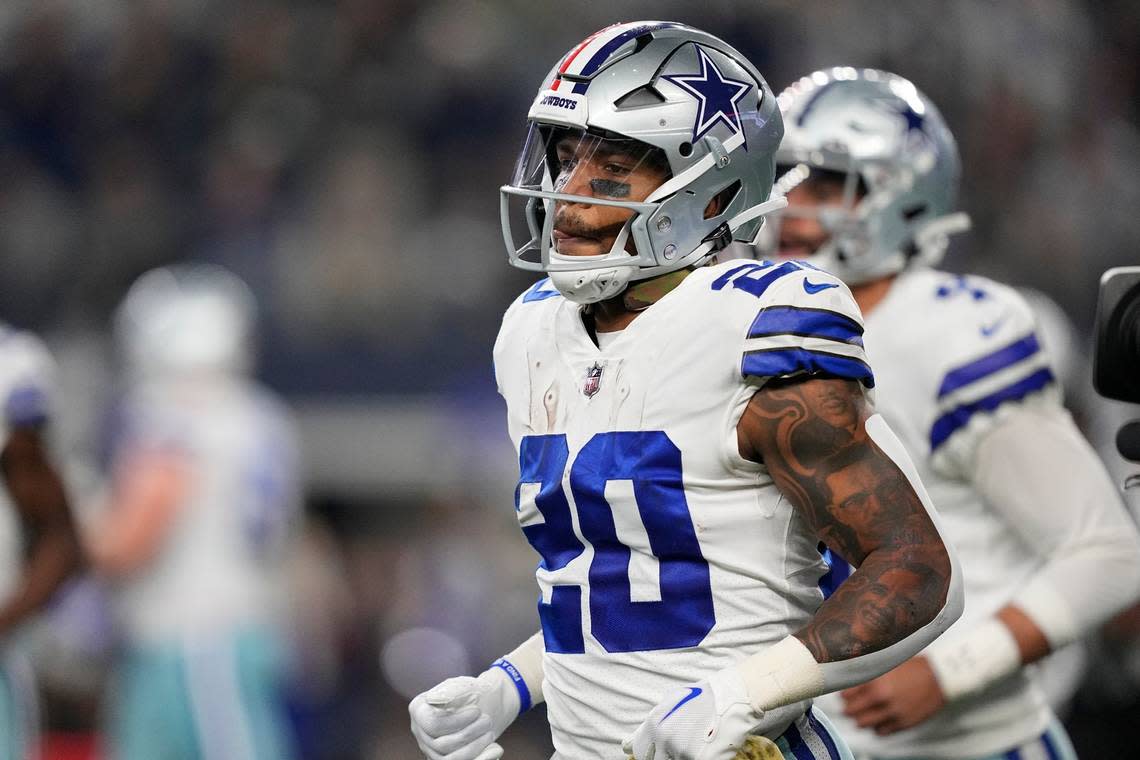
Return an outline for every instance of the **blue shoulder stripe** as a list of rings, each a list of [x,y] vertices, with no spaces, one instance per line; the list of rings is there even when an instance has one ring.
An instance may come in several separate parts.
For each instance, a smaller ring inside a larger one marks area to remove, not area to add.
[[[550,277],[537,281],[524,295],[522,301],[524,303],[543,300],[560,295],[559,291],[555,289],[547,289],[544,287],[550,284]]]
[[[949,393],[1008,367],[1038,352],[1040,348],[1036,335],[1031,333],[1026,336],[981,358],[958,367],[950,371],[945,375],[938,392],[938,398],[942,398]]]
[[[857,321],[837,312],[825,309],[788,306],[764,308],[758,313],[749,330],[748,339],[774,335],[789,334],[807,337],[820,337],[855,345],[862,346],[863,327]]]
[[[873,373],[866,363],[856,358],[800,348],[783,348],[781,349],[763,349],[746,352],[743,357],[741,371],[743,376],[768,377],[784,377],[802,373],[815,374],[861,381],[868,388],[874,387]]]
[[[1014,383],[974,402],[960,405],[937,419],[932,426],[930,436],[932,452],[941,445],[955,432],[966,425],[974,414],[981,411],[992,411],[1006,401],[1019,400],[1047,386],[1054,378],[1050,369],[1042,368]]]

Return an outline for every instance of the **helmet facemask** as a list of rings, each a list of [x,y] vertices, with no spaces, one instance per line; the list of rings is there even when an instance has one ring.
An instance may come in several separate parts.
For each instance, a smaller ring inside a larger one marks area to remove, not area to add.
[[[823,166],[801,163],[777,165],[777,178],[772,196],[785,198],[794,193],[800,200],[771,215],[756,241],[756,250],[762,257],[804,260],[828,271],[845,273],[844,279],[853,284],[879,260],[871,261],[877,208],[884,198],[892,197],[889,188],[869,189],[868,177],[877,174],[842,158]],[[877,180],[888,185],[891,181],[880,172]],[[815,222],[815,226],[796,224],[799,219]]]
[[[516,247],[511,261],[518,267],[558,274],[652,266],[654,262],[645,222],[661,204],[645,200],[672,175],[661,150],[626,137],[567,127],[536,124],[531,128],[509,192],[502,194],[504,213],[510,212],[511,221],[522,220],[531,237],[525,244]],[[629,273],[612,275],[627,282]]]

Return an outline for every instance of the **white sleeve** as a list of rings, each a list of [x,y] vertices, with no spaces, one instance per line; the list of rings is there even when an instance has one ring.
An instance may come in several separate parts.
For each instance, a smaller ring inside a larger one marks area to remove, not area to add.
[[[972,482],[989,505],[1042,557],[1043,564],[1030,581],[1010,600],[1038,625],[1054,650],[1094,629],[1140,595],[1140,536],[1105,468],[1062,408],[1022,408],[1000,420],[980,441],[973,464]]]

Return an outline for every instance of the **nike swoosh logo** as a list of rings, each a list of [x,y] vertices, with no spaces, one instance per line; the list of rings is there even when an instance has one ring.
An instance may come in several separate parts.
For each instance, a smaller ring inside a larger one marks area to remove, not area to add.
[[[809,294],[815,294],[827,289],[838,287],[838,284],[834,283],[821,283],[817,284],[811,282],[805,278],[802,282],[805,291]]]
[[[990,337],[1003,325],[1007,318],[1003,317],[988,325],[982,325],[979,331],[983,337]]]
[[[689,687],[690,693],[684,697],[659,721],[659,725],[663,722],[681,707],[689,701],[695,698],[701,694],[703,690],[698,687]]]

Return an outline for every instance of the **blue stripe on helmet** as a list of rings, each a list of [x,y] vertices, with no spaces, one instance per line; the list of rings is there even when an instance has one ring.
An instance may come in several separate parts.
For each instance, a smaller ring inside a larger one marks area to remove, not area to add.
[[[818,374],[827,376],[860,381],[868,388],[874,387],[874,378],[870,367],[864,362],[853,357],[799,348],[784,348],[780,349],[764,349],[746,352],[743,357],[741,372],[743,376],[768,377],[782,377],[805,373],[811,375]]]
[[[835,82],[828,82],[812,94],[797,118],[797,125],[802,127],[809,113],[817,103],[821,95],[835,84]]]
[[[983,357],[956,368],[947,373],[942,382],[938,392],[939,399],[958,389],[1010,366],[1038,352],[1040,348],[1036,335],[1032,333]]]
[[[1051,369],[1044,368],[1034,372],[1026,377],[977,401],[959,406],[937,419],[932,426],[930,437],[932,452],[941,445],[955,432],[966,425],[974,414],[980,411],[992,411],[1006,401],[1019,400],[1032,393],[1042,389],[1054,380]]]
[[[645,24],[634,27],[623,32],[601,47],[589,60],[576,76],[587,77],[592,76],[600,68],[613,52],[628,41],[648,32],[655,31],[665,28],[677,27],[682,25],[672,22],[664,22],[656,24]],[[586,92],[589,82],[577,82],[572,92],[576,94],[582,94]]]
[[[795,307],[791,306],[779,306],[762,309],[757,315],[750,328],[748,338],[754,338],[772,335],[790,334],[808,337],[821,337],[861,346],[864,329],[857,321],[837,312],[825,309]]]

